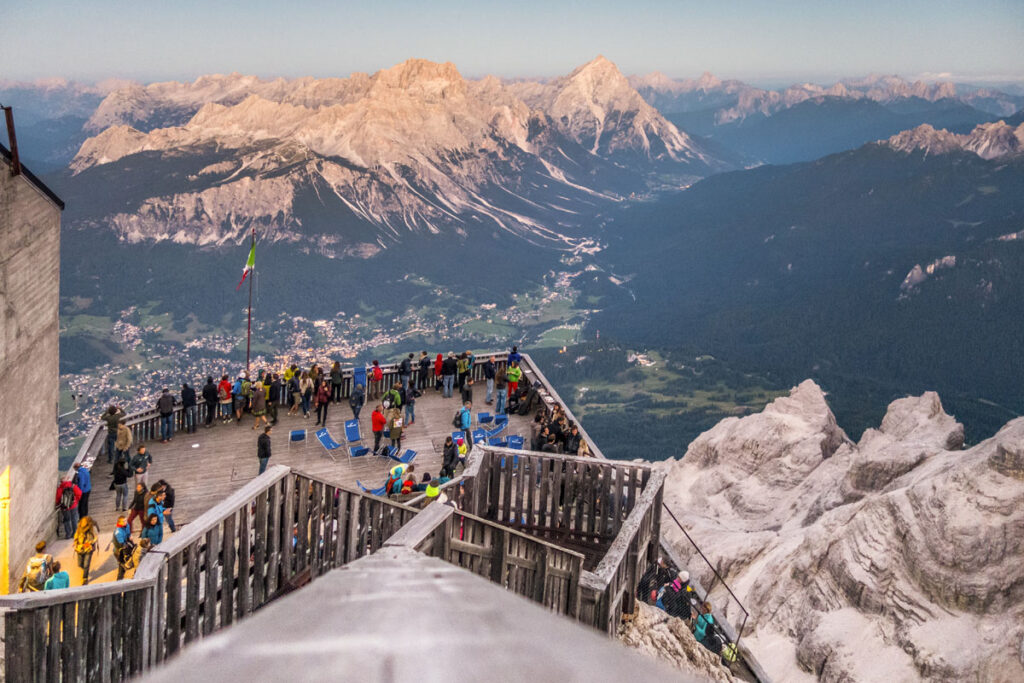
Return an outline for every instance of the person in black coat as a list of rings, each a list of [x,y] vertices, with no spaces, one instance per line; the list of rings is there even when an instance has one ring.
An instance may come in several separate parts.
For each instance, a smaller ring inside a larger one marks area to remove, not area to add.
[[[454,470],[458,460],[458,449],[453,441],[450,435],[446,437],[444,445],[442,467],[440,471],[440,477],[446,476],[450,478],[454,477]]]
[[[432,362],[426,351],[422,351],[418,366],[417,387],[421,391],[427,388],[429,382],[433,376],[432,367]]]
[[[172,516],[175,500],[175,491],[169,483],[162,479],[157,482],[157,483],[164,495],[164,499],[163,503],[164,509],[164,519],[172,533],[176,531],[176,526]]]
[[[270,425],[275,425],[278,420],[278,406],[282,401],[282,397],[283,387],[280,376],[276,373],[274,373],[268,389],[267,400],[266,404],[267,416],[270,421]]]
[[[272,431],[272,427],[268,426],[264,428],[264,433],[259,436],[257,442],[257,446],[259,465],[259,470],[258,474],[263,474],[267,467],[271,454],[271,439],[270,435]]]
[[[205,403],[207,411],[205,423],[205,428],[210,428],[216,413],[218,401],[218,391],[217,386],[214,382],[212,376],[208,376],[206,383],[203,387],[202,392],[202,396]]]

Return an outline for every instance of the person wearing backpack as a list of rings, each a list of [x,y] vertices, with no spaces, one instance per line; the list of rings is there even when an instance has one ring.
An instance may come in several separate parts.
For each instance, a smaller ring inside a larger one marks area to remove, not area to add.
[[[382,400],[382,406],[387,409],[397,408],[401,408],[402,401],[399,389],[400,385],[396,383],[384,396]]]
[[[133,578],[142,558],[152,547],[151,541],[147,538],[141,538],[137,544],[133,542],[129,539],[129,543],[124,546],[118,557],[118,580],[125,578],[129,579]]]
[[[220,417],[223,424],[229,423],[231,419],[232,400],[232,385],[227,374],[223,374],[218,386],[218,402],[220,413]]]
[[[400,408],[395,407],[390,410],[388,422],[387,424],[392,448],[395,449],[396,453],[400,450],[403,427],[402,413]]]
[[[368,396],[372,401],[380,398],[382,390],[383,372],[379,365],[379,361],[375,359],[372,364],[367,373],[370,379]]]
[[[108,464],[112,464],[115,453],[115,443],[117,435],[117,429],[119,421],[127,415],[124,411],[115,405],[110,405],[100,418],[107,425],[107,450]]]
[[[54,561],[52,566],[53,574],[45,581],[44,590],[50,590],[65,589],[70,587],[70,577],[67,571],[62,570],[60,561]]]
[[[44,590],[46,581],[50,578],[55,562],[51,554],[46,553],[46,541],[39,541],[35,547],[36,553],[28,560],[25,571],[19,581],[18,592],[35,592]]]
[[[91,562],[98,538],[99,529],[95,522],[89,515],[81,517],[73,539],[73,548],[77,558],[78,565],[82,571],[82,585],[88,585]]]
[[[73,466],[75,473],[71,481],[78,486],[81,492],[81,496],[78,507],[80,516],[84,516],[89,514],[89,510],[88,505],[92,487],[91,482],[91,473],[90,469],[76,462]]]
[[[349,402],[353,415],[354,419],[358,420],[362,407],[365,402],[365,390],[363,384],[357,384],[349,397]]]
[[[412,364],[414,357],[414,353],[409,353],[408,356],[401,361],[399,369],[399,376],[400,384],[404,387],[409,387],[412,374]]]
[[[694,635],[697,640],[703,644],[710,627],[714,624],[715,620],[712,614],[712,605],[710,601],[706,601],[702,607],[702,613],[696,619],[694,623]]]
[[[383,405],[377,405],[371,415],[371,429],[374,436],[374,441],[373,454],[377,455],[379,451],[384,428],[388,422],[383,413]]]
[[[415,400],[423,395],[418,389],[410,385],[404,400],[405,410],[405,416],[406,426],[412,426],[415,422]]]
[[[81,496],[81,489],[71,481],[62,481],[57,488],[55,503],[60,513],[65,538],[71,538],[79,521],[78,512],[78,507]]]
[[[464,352],[459,355],[456,366],[458,387],[461,391],[469,374],[469,367],[468,352]]]

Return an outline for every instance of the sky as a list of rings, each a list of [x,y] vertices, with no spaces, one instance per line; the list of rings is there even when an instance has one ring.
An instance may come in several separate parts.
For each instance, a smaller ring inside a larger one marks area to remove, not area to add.
[[[53,77],[92,82],[112,77],[142,80],[193,79],[201,74],[238,72],[267,76],[345,76],[354,71],[374,72],[413,57],[453,62],[465,76],[535,77],[560,75],[602,53],[628,74],[658,70],[675,77],[694,77],[705,71],[762,84],[803,81],[830,82],[838,78],[878,73],[984,83],[1024,81],[1024,0],[705,0],[565,1],[521,0],[460,2],[445,0],[266,2],[172,0],[166,2],[7,0],[0,23],[0,80],[30,80]]]

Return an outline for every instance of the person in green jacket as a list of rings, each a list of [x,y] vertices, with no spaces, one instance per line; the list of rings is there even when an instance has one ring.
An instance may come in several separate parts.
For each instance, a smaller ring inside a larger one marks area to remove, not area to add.
[[[512,362],[506,370],[506,378],[508,386],[508,396],[511,397],[518,389],[518,384],[522,377],[522,370],[519,368],[518,363]]]
[[[400,390],[399,392],[400,384],[396,382],[389,391],[385,393],[382,402],[385,408],[400,408],[402,404],[401,395]]]
[[[55,561],[52,566],[53,572],[51,576],[45,583],[44,590],[64,589],[70,587],[70,577],[68,572],[62,570],[59,561]]]

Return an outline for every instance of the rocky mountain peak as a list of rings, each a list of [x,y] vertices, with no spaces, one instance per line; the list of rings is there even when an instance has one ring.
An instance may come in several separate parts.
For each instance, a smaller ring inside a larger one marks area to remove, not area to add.
[[[465,95],[466,83],[452,62],[438,63],[423,59],[412,58],[390,68],[379,71],[372,77],[376,86],[384,86],[444,97],[456,94]]]
[[[912,129],[898,133],[887,140],[886,144],[894,150],[910,153],[921,150],[928,154],[944,154],[961,148],[961,144],[958,136],[943,129],[937,130],[929,124],[923,124]]]

